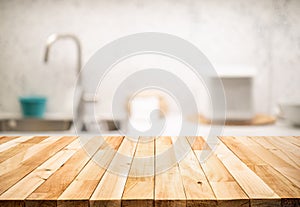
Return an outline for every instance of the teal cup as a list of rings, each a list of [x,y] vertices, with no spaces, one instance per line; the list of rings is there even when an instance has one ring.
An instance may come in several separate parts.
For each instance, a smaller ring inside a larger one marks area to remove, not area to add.
[[[27,96],[25,97],[20,97],[19,99],[23,115],[26,118],[43,118],[46,108],[46,104],[47,100],[46,97],[38,96]]]

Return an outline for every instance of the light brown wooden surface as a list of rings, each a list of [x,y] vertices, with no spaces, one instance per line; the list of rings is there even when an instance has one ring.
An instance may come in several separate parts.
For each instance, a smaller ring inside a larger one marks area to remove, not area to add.
[[[133,159],[128,178],[126,182],[122,198],[122,205],[128,207],[142,206],[147,207],[152,207],[154,204],[154,178],[155,170],[154,172],[155,166],[154,157],[155,147],[153,138],[144,137],[140,137],[138,143],[136,150],[135,155]]]
[[[243,190],[235,180],[218,157],[211,151],[210,147],[206,145],[204,140],[200,137],[197,137],[193,145],[198,147],[194,151],[207,178],[212,188],[217,199],[217,206],[240,206],[249,205],[249,201],[248,197]],[[202,159],[206,159],[203,162]]]
[[[276,121],[276,117],[270,115],[264,114],[256,114],[252,119],[246,120],[225,120],[225,122],[224,124],[229,126],[247,126],[245,125],[252,126],[267,125],[274,124]],[[207,119],[205,116],[201,115],[200,114],[197,121],[202,124],[206,124],[208,125],[212,124],[211,120]],[[222,124],[224,123],[216,121],[215,124]]]
[[[156,157],[155,162],[155,174],[156,172],[155,180],[155,191],[154,189],[155,197],[155,206],[163,207],[168,206],[177,207],[186,206],[186,197],[182,180],[178,164],[176,161],[176,157],[174,149],[172,143],[171,137],[159,137],[156,139],[155,148]]]
[[[185,137],[171,137],[174,145],[175,153],[177,160],[181,160],[179,163],[179,168],[182,179],[183,185],[185,190],[187,206],[209,206],[216,205],[216,197],[197,158],[195,152],[191,149],[190,144]],[[195,140],[195,144],[198,146],[203,143],[196,143],[200,140]],[[190,150],[184,153],[186,148]]]
[[[19,137],[20,136],[1,136],[0,139],[0,144],[2,144],[6,142],[10,141]]]
[[[144,137],[136,138],[114,136],[110,137],[86,137],[79,139],[73,136],[22,136],[16,137],[0,136],[0,207],[7,207],[89,207],[112,206],[124,207],[141,206],[180,206],[294,206],[300,206],[300,137],[219,137],[219,143],[214,147],[202,137]]]
[[[273,166],[266,162],[261,158],[259,156],[255,150],[255,148],[251,148],[251,144],[254,144],[251,138],[243,137],[239,137],[238,139],[234,137],[221,137],[221,139],[245,164],[253,171],[267,184],[273,189],[276,194],[282,198],[282,202],[292,204],[296,206],[297,203],[289,198],[295,198],[300,197],[300,189],[296,186],[287,178],[282,174],[276,170],[275,170]],[[258,140],[263,139],[269,142],[270,146],[266,145],[266,149],[273,145],[273,140],[275,144],[278,140],[273,137],[268,138],[262,137],[253,138]],[[284,149],[284,145],[283,147],[275,151],[280,151]],[[274,155],[274,159],[281,159],[275,155]],[[276,149],[273,146],[272,149]],[[289,143],[287,141],[287,146]]]

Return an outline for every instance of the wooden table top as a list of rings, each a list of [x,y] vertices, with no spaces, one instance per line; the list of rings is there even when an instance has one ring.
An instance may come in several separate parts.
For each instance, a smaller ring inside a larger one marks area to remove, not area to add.
[[[65,207],[74,206],[78,207],[123,206],[172,206],[176,207],[189,206],[300,206],[300,137],[220,137],[217,146],[212,150],[208,141],[201,137],[152,137],[152,139],[140,138],[138,141],[122,137],[95,137],[85,138],[84,148],[77,137],[71,136],[0,136],[0,207],[20,206],[33,207],[50,207],[54,206]],[[178,163],[181,148],[173,147],[175,143],[181,143],[177,146],[186,146],[190,149],[184,157]],[[86,149],[95,159],[105,163],[105,167],[99,165],[87,154]],[[161,173],[162,161],[172,166]],[[122,175],[118,174],[112,170],[105,169],[117,169]],[[199,158],[204,155],[210,155],[204,160]],[[147,157],[144,162],[140,162],[142,157]],[[137,173],[144,176],[133,176]],[[164,153],[163,159],[158,157]],[[120,160],[120,155],[125,155]]]

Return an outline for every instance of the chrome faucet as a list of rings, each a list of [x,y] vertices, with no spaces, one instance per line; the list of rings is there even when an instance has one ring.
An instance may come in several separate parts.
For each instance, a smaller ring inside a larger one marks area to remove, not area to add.
[[[47,38],[46,47],[44,58],[44,62],[48,62],[49,56],[50,47],[58,40],[63,39],[70,39],[74,41],[77,47],[77,71],[79,75],[81,68],[81,62],[82,54],[81,45],[80,41],[78,37],[72,34],[52,34]]]
[[[44,57],[44,62],[47,63],[49,58],[49,54],[50,48],[56,41],[66,39],[70,39],[74,41],[76,45],[77,49],[77,68],[78,78],[77,83],[80,87],[81,85],[80,71],[81,69],[81,62],[82,54],[81,45],[80,41],[78,37],[72,34],[51,34],[47,39],[46,43],[46,47]],[[77,104],[75,103],[77,106],[74,115],[73,113],[75,119],[77,120],[77,124],[76,124],[79,130],[81,130],[86,127],[84,127],[83,117],[84,111],[83,103],[84,99],[83,98],[83,93],[85,93],[81,90],[79,90],[78,95],[78,102]]]
[[[58,40],[63,39],[72,39],[75,43],[77,47],[77,56],[78,54],[77,61],[77,71],[79,76],[79,74],[81,69],[81,65],[82,53],[81,45],[80,41],[78,37],[72,34],[56,34],[56,33],[51,35],[47,38],[45,54],[44,58],[44,62],[48,62],[49,56],[50,47]],[[83,101],[88,102],[98,102],[98,99],[92,94],[84,94],[83,99]],[[80,85],[80,75],[78,81]]]

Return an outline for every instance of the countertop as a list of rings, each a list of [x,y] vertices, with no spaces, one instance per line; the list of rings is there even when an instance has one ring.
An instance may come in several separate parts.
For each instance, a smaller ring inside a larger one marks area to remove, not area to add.
[[[129,137],[117,136],[100,137],[90,136],[81,137],[71,136],[1,136],[0,141],[0,206],[26,206],[35,207],[58,206],[62,207],[67,206],[95,207],[102,206],[185,206],[253,206],[299,206],[300,196],[300,137],[292,136],[278,137],[252,137],[248,136],[234,137],[220,137],[214,140],[207,140],[202,137],[141,137],[135,140]]]
[[[300,126],[296,127],[290,124],[283,120],[278,120],[275,124],[268,125],[254,126],[224,126],[222,132],[218,135],[229,136],[233,135],[238,136],[296,136],[300,136]],[[0,136],[9,134],[13,136],[22,135],[68,135],[92,135],[99,134],[99,131],[82,132],[77,133],[72,126],[71,129],[67,131],[60,131],[30,132],[0,132]],[[175,136],[179,134],[179,130],[181,126],[178,121],[177,117],[173,118],[170,118],[166,124],[165,131],[158,135],[162,136],[166,135],[170,135]],[[210,131],[210,125],[199,124],[192,122],[187,121],[188,127],[194,127],[197,125],[199,128],[198,133],[192,135],[204,136],[208,136]],[[123,135],[116,131],[100,131],[101,135]],[[149,122],[145,122],[139,121],[141,122],[136,122],[134,126],[138,128],[139,126],[143,129],[149,125]],[[126,134],[131,134],[131,131],[126,131],[125,130]]]

